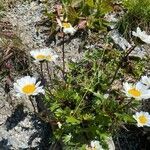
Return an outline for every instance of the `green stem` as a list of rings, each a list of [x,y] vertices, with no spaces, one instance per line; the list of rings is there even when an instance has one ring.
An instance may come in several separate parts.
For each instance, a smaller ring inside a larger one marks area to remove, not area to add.
[[[34,113],[36,113],[36,109],[32,100],[31,96],[29,96],[29,99],[31,103],[34,110]]]
[[[128,106],[132,103],[133,99],[131,99],[128,103],[122,106],[121,109],[122,109]]]
[[[109,82],[109,86],[112,85],[115,80],[119,70],[120,70],[121,67],[124,61],[125,59],[126,61],[126,59],[129,55],[134,49],[136,46],[134,46],[130,48],[126,53],[124,57],[121,57],[121,58],[117,67],[114,74],[112,79],[110,83]]]
[[[40,66],[41,78],[45,77],[43,75],[43,62],[40,62]]]
[[[47,61],[46,62],[47,72],[50,80],[51,82],[51,76],[49,68],[49,65]]]
[[[84,99],[84,98],[86,95],[88,91],[88,89],[84,94],[78,105],[75,110],[73,114],[73,117],[75,115],[79,108],[81,104]]]
[[[65,34],[63,32],[63,41],[62,50],[62,54],[63,66],[63,73],[62,71],[63,75],[63,79],[65,79],[65,49],[64,44]]]

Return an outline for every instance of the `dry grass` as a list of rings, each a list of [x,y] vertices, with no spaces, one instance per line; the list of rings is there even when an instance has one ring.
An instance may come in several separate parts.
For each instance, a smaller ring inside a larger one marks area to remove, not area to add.
[[[0,79],[2,79],[9,75],[11,74],[9,73],[13,73],[17,74],[20,73],[25,70],[28,69],[29,64],[29,60],[27,55],[25,52],[25,47],[22,43],[22,42],[16,35],[12,28],[11,24],[8,22],[6,22],[0,21],[0,57]]]

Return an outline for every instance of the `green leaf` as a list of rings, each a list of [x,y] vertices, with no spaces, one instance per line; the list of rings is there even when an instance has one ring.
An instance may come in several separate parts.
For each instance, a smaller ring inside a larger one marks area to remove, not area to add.
[[[64,115],[64,111],[62,109],[58,109],[55,111],[55,115],[58,117],[62,117],[60,116]]]
[[[125,114],[115,113],[115,114],[119,119],[124,121],[125,123],[129,123],[130,121],[130,123],[134,121],[133,117],[131,116],[133,115]]]
[[[124,114],[123,116],[123,120],[127,123],[135,121],[134,120],[132,116],[127,114]]]
[[[94,7],[94,1],[92,0],[85,0],[85,2],[88,6],[93,7]]]
[[[80,121],[75,118],[76,117],[71,116],[69,117],[67,117],[66,121],[67,123],[76,124],[80,124]]]
[[[59,108],[61,106],[56,102],[54,102],[50,108],[50,109],[52,112]]]
[[[79,17],[76,11],[73,7],[68,7],[67,10],[67,15],[69,22],[71,22],[73,25],[78,17]]]

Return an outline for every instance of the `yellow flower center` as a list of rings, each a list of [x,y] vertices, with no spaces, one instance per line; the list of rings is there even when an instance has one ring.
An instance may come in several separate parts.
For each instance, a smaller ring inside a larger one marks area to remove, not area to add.
[[[136,97],[139,97],[141,94],[142,93],[138,90],[134,88],[129,90],[128,89],[128,93]]]
[[[144,115],[142,115],[138,118],[140,123],[142,124],[146,124],[148,120],[147,119]]]
[[[51,55],[47,55],[49,56],[46,56],[46,60],[51,61],[52,59]]]
[[[34,84],[29,84],[25,86],[22,88],[23,93],[28,94],[32,94],[35,90],[36,88]]]
[[[37,54],[36,59],[42,60],[46,58],[46,56],[44,55],[38,55]]]
[[[71,24],[69,23],[64,23],[61,25],[65,28],[70,28],[71,26]]]

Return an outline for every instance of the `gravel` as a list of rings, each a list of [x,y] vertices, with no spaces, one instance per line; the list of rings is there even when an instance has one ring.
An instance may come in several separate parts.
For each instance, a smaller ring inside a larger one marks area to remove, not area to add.
[[[29,3],[27,2],[21,3],[23,2],[17,2],[17,4],[11,9],[7,12],[6,18],[13,26],[16,31],[16,33],[21,40],[22,40],[23,44],[27,45],[29,48],[33,48],[45,46],[43,37],[41,36],[37,36],[36,33],[37,31],[35,26],[37,22],[41,21],[42,16],[42,12],[44,8],[42,5],[38,5],[37,1]]]
[[[13,93],[10,93],[10,98],[5,92],[1,84],[0,86],[0,101],[1,99],[0,106],[0,149],[5,150],[10,150],[27,149],[31,148],[42,149],[48,149],[49,145],[50,135],[51,137],[51,132],[50,125],[47,123],[43,121],[37,116],[32,113],[32,109],[30,109],[31,105],[28,101],[27,99],[22,99],[15,97]]]

